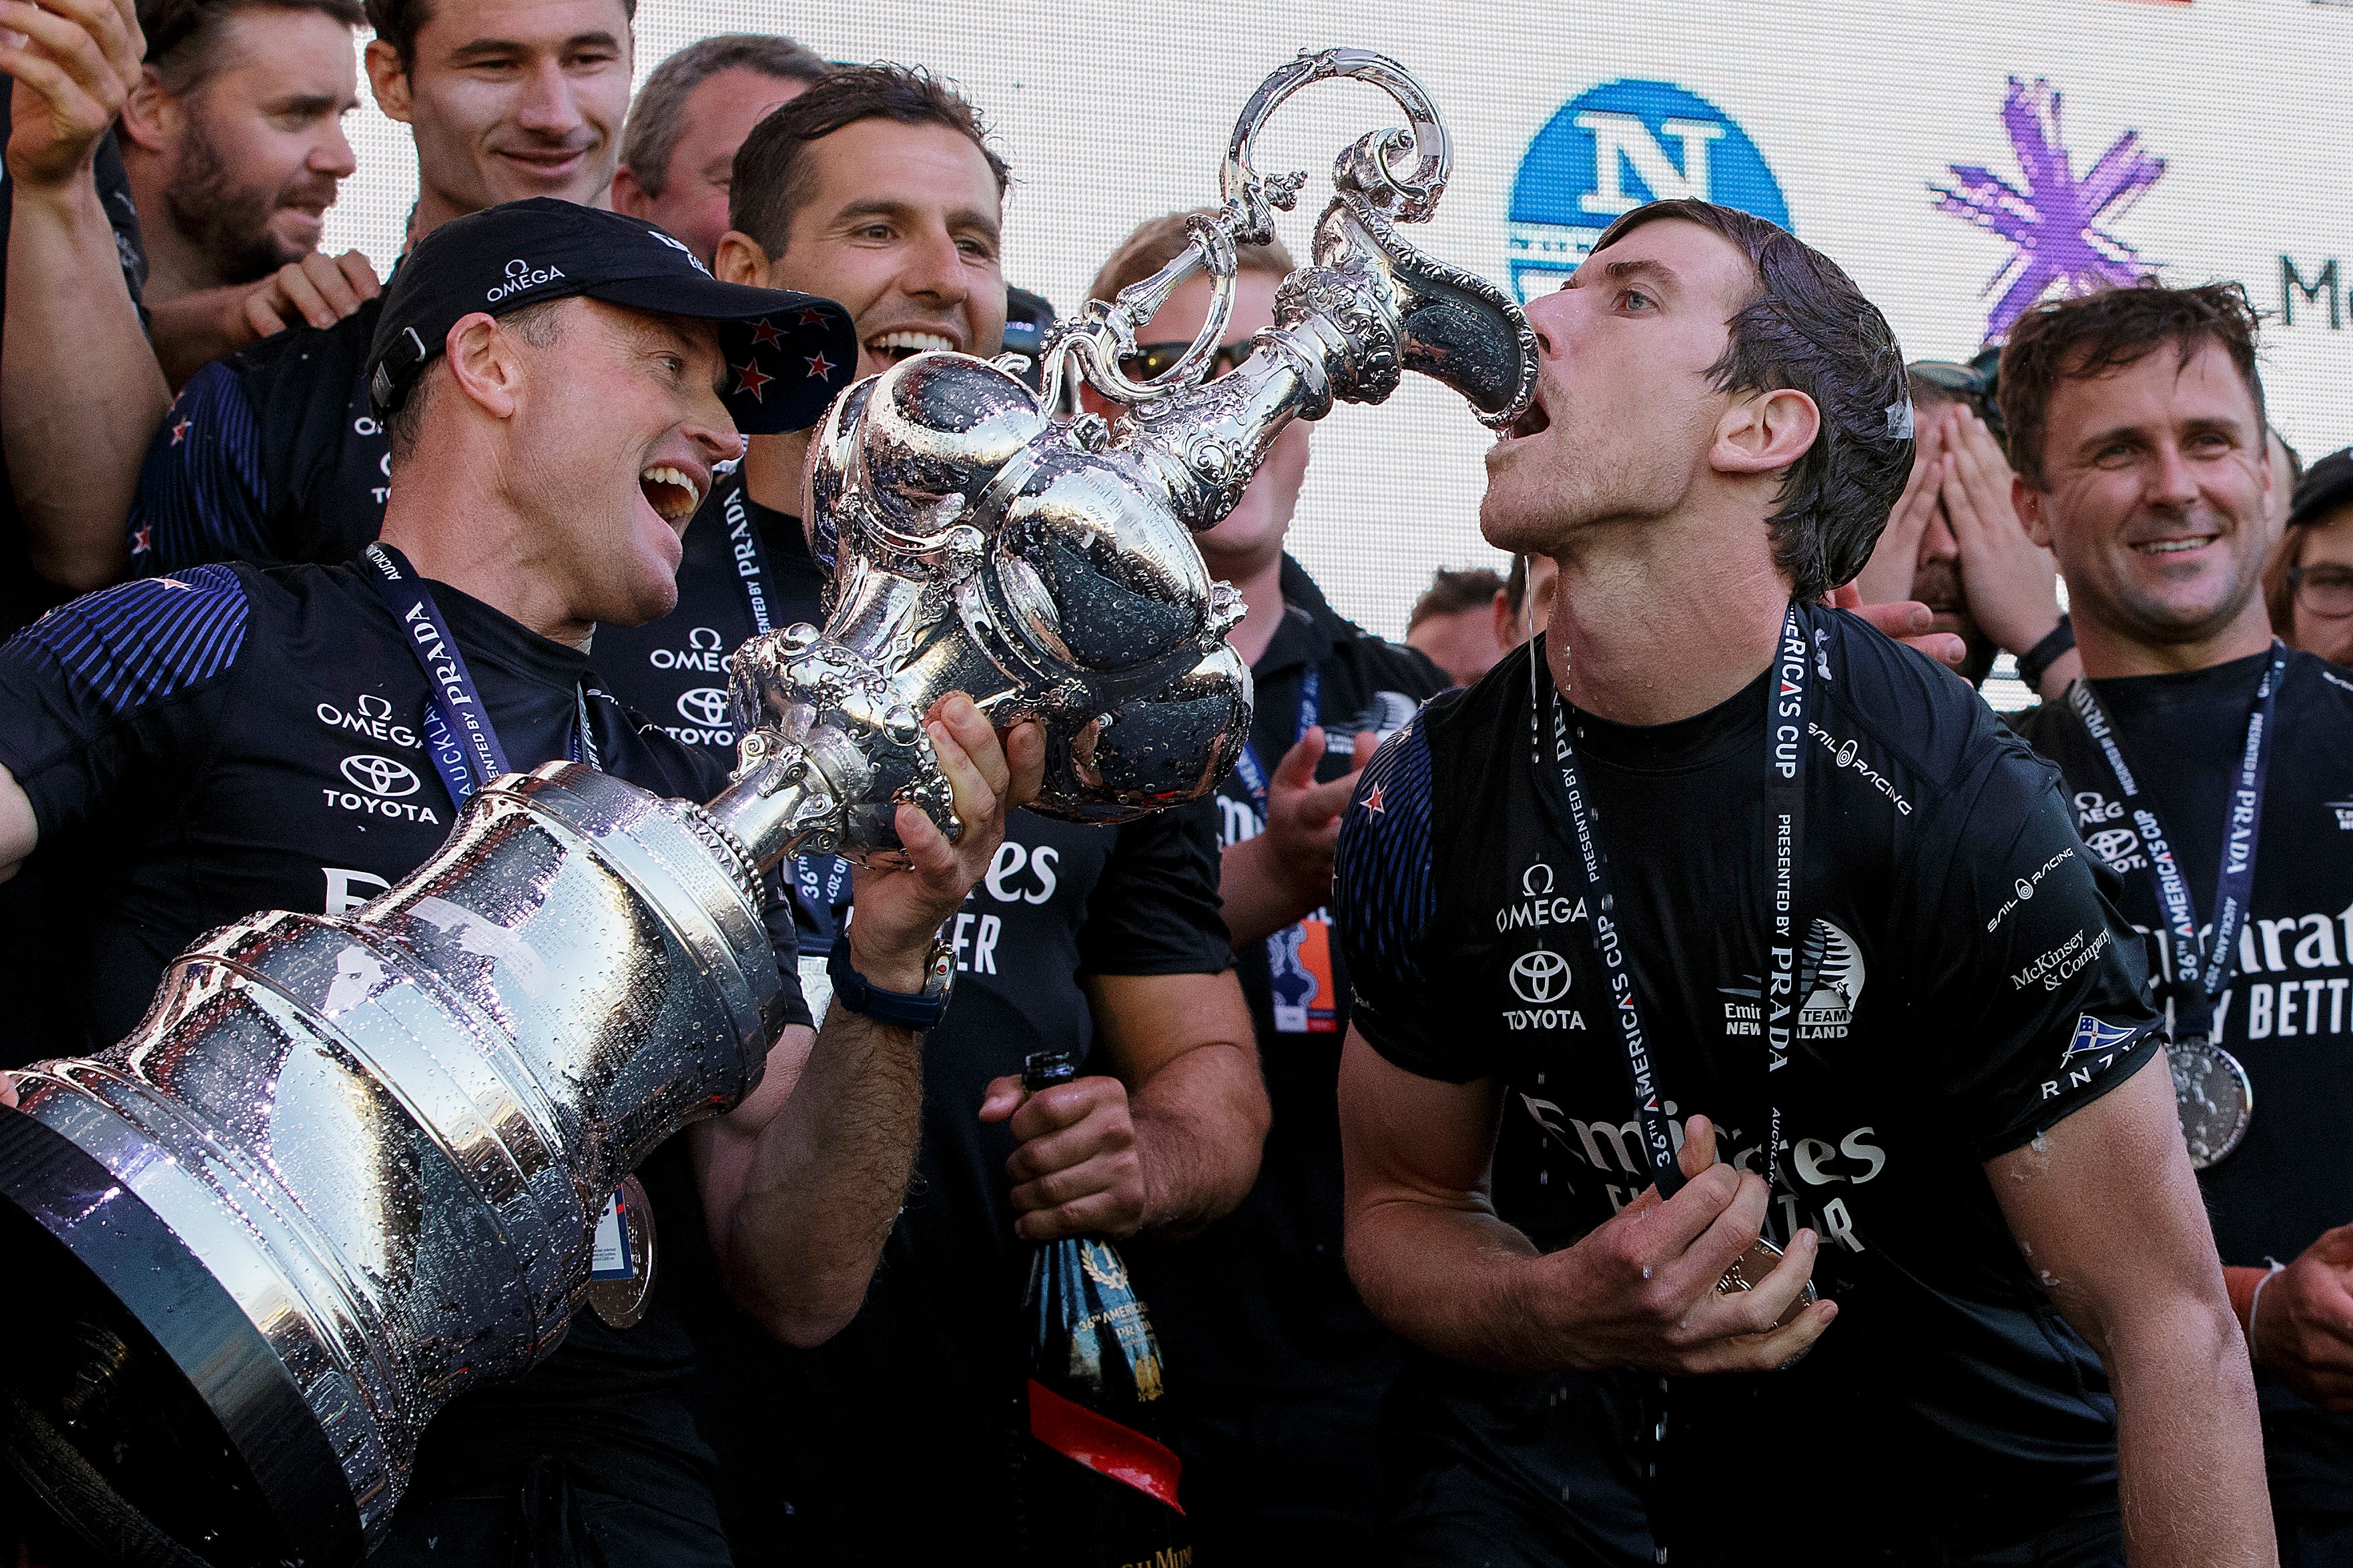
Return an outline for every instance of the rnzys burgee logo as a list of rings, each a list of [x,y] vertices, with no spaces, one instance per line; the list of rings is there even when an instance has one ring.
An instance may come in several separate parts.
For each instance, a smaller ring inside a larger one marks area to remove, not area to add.
[[[1623,79],[1591,89],[1567,102],[1534,138],[1515,174],[1509,207],[1509,268],[1514,291],[1522,303],[1556,285],[1580,264],[1603,229],[1620,216],[1652,200],[1696,198],[1736,208],[1788,227],[1790,217],[1782,188],[1757,146],[1744,130],[1717,106],[1676,83]]]

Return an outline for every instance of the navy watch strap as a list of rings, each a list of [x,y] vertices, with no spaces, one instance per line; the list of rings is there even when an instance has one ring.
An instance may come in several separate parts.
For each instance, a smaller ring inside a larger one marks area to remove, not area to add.
[[[2070,616],[2063,614],[2056,626],[2031,649],[2018,658],[2017,667],[2020,678],[2029,688],[2039,691],[2042,679],[2054,662],[2077,645]]]
[[[934,1028],[944,1012],[952,992],[952,974],[945,952],[935,950],[932,964],[935,984],[916,994],[884,990],[871,984],[852,964],[848,936],[845,931],[835,942],[828,957],[828,973],[834,986],[834,1000],[849,1009],[879,1022],[919,1031]]]

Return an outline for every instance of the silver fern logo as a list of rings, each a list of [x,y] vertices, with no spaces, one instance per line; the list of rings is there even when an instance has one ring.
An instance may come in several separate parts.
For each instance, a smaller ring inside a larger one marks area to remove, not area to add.
[[[1827,920],[1817,919],[1811,923],[1803,957],[1803,971],[1811,976],[1811,987],[1799,1014],[1799,1039],[1805,1041],[1841,1039],[1846,1037],[1861,999],[1866,977],[1866,966],[1859,947],[1849,933]]]

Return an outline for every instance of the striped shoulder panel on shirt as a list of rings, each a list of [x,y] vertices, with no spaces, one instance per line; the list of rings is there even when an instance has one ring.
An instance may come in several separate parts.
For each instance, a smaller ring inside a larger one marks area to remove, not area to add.
[[[269,501],[259,422],[243,384],[229,363],[216,361],[203,367],[178,395],[149,447],[126,526],[132,573],[142,575],[215,561],[269,558],[264,525]]]
[[[161,577],[139,579],[77,599],[50,612],[8,643],[4,658],[62,672],[67,679],[102,706],[119,714],[172,696],[230,668],[244,645],[249,616],[248,595],[233,567],[211,564]]]
[[[1339,842],[1335,892],[1353,963],[1360,971],[1370,965],[1402,980],[1420,979],[1412,944],[1434,914],[1435,892],[1431,857],[1431,756],[1419,715],[1380,746],[1365,771],[1344,818]]]

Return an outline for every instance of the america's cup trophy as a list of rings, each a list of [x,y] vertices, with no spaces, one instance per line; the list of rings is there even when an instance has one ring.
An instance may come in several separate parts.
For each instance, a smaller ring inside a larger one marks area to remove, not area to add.
[[[1420,86],[1382,56],[1336,49],[1302,57],[1267,79],[1240,115],[1221,173],[1223,205],[1196,220],[1187,254],[1051,340],[1042,399],[999,366],[955,353],[922,353],[847,391],[813,447],[815,521],[836,563],[824,631],[800,625],[745,645],[732,667],[742,762],[732,786],[708,805],[666,800],[583,766],[555,762],[481,790],[428,863],[352,915],[261,913],[212,933],[175,962],[138,1031],[97,1058],[44,1062],[16,1076],[21,1111],[0,1110],[0,1425],[10,1465],[52,1503],[126,1542],[153,1531],[140,1561],[341,1564],[360,1560],[397,1506],[427,1422],[465,1388],[523,1373],[554,1348],[588,1290],[593,1238],[607,1194],[667,1136],[743,1099],[776,1030],[782,984],[760,917],[760,872],[793,852],[892,857],[892,807],[910,800],[954,832],[950,793],[919,722],[938,696],[963,689],[1002,724],[1037,719],[1050,742],[1041,811],[1092,822],[1118,822],[1202,795],[1235,759],[1250,717],[1249,671],[1223,639],[1240,605],[1207,572],[1188,535],[1227,516],[1280,428],[1343,401],[1382,402],[1409,368],[1455,386],[1490,425],[1516,418],[1534,388],[1534,335],[1493,286],[1415,252],[1395,226],[1430,216],[1450,167],[1447,136]],[[1237,241],[1264,237],[1304,176],[1261,177],[1250,162],[1259,127],[1300,86],[1339,76],[1377,84],[1410,123],[1364,137],[1341,154],[1309,266],[1289,278],[1249,361],[1212,384],[1198,380],[1228,319]],[[1155,381],[1127,378],[1135,331],[1186,277],[1213,277],[1216,307],[1187,355]],[[1129,409],[1115,422],[1055,413],[1073,374]]]

